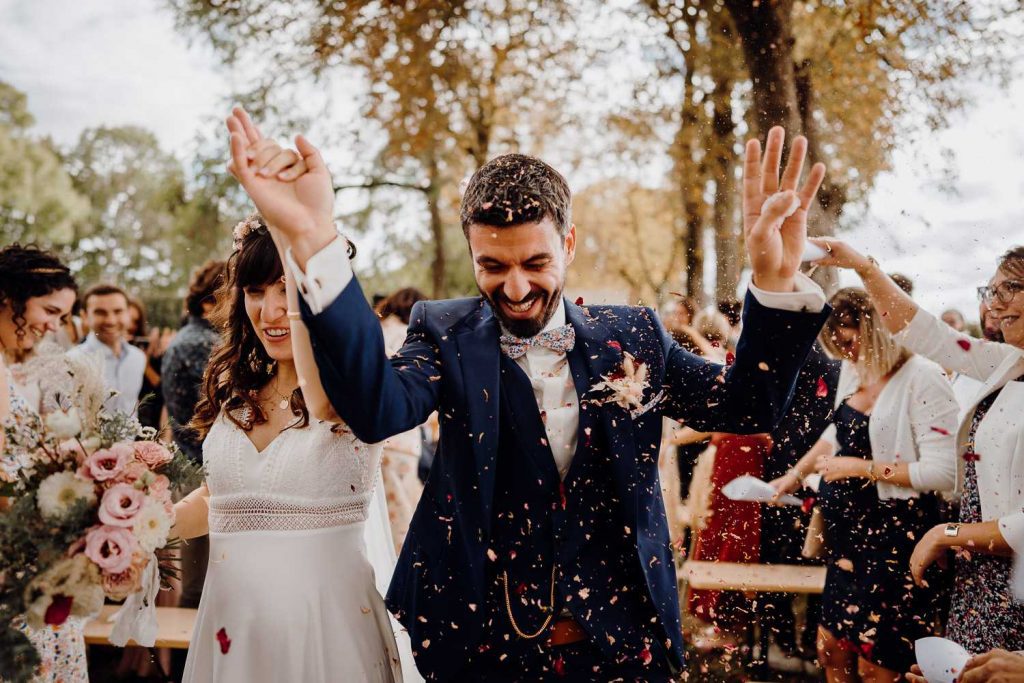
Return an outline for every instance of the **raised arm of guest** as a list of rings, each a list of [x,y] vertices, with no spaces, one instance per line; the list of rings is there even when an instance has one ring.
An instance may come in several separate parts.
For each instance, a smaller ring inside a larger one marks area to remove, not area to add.
[[[978,339],[952,329],[936,316],[920,308],[885,272],[874,259],[863,254],[844,242],[830,238],[812,240],[831,254],[817,263],[854,270],[861,279],[873,302],[878,307],[886,326],[906,348],[927,358],[950,370],[984,381],[1010,357],[1024,357],[1024,351],[1014,345]],[[1006,307],[1000,300],[1005,297],[1012,301],[1017,292],[1024,291],[1024,282],[1000,268],[990,283],[990,289],[998,300],[997,307]],[[1024,323],[1014,320],[1014,324],[1020,325]]]

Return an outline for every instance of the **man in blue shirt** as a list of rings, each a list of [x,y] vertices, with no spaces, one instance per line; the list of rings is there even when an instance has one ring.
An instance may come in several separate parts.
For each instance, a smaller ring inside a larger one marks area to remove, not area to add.
[[[98,284],[87,290],[82,299],[84,319],[90,331],[81,345],[69,352],[75,354],[89,353],[102,359],[104,377],[107,388],[116,393],[105,404],[107,409],[135,415],[139,401],[146,364],[146,357],[144,352],[128,343],[126,334],[128,318],[128,297],[124,290],[114,285]]]

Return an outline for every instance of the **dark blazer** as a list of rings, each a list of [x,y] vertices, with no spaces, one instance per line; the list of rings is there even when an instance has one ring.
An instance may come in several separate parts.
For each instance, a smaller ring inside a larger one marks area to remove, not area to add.
[[[498,432],[499,402],[499,323],[482,298],[420,302],[413,308],[406,343],[395,357],[386,357],[379,320],[371,310],[355,278],[322,313],[315,315],[300,301],[324,387],[335,410],[361,440],[373,443],[418,426],[437,409],[441,425],[437,455],[399,558],[386,602],[410,633],[418,668],[428,678],[442,680],[456,674],[479,643],[482,627]],[[566,316],[589,363],[589,387],[621,368],[625,352],[647,365],[649,386],[643,395],[644,411],[629,411],[611,402],[602,404],[601,412],[626,522],[635,535],[637,559],[660,617],[675,665],[682,665],[683,652],[674,564],[659,481],[657,464],[664,414],[698,430],[749,433],[769,431],[785,410],[799,369],[829,311],[812,314],[768,309],[748,295],[744,314],[745,324],[734,362],[729,368],[708,362],[678,347],[650,308],[621,306],[578,306],[565,301]],[[603,398],[588,391],[580,400]]]

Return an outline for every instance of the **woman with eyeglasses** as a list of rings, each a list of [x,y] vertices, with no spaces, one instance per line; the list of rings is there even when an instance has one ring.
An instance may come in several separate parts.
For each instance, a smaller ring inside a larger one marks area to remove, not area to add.
[[[841,242],[829,239],[815,241],[830,254],[818,263],[856,270],[891,333],[907,348],[948,368],[983,382],[961,420],[956,436],[958,454],[956,492],[960,498],[960,523],[944,523],[932,528],[918,541],[910,561],[914,581],[922,585],[925,570],[934,562],[946,563],[951,550],[955,556],[956,577],[946,636],[976,654],[996,648],[1024,651],[1024,605],[1014,601],[1010,585],[1012,553],[1024,554],[1024,293],[1024,247],[1011,248],[1000,259],[989,285],[979,290],[984,304],[998,321],[1004,343],[974,338],[955,330],[921,308],[880,269],[876,261]]]

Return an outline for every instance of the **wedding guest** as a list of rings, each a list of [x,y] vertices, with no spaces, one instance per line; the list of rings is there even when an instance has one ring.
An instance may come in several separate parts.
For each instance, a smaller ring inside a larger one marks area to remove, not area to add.
[[[727,346],[731,328],[727,318],[715,309],[703,309],[695,315],[693,327],[697,330],[701,337],[709,343],[713,349],[709,354],[701,354],[715,362],[724,362],[727,358]]]
[[[831,255],[820,263],[855,270],[883,314],[884,323],[906,348],[984,383],[958,429],[949,429],[956,437],[956,492],[960,498],[959,523],[937,524],[921,537],[910,560],[914,581],[924,583],[924,572],[932,563],[947,559],[951,550],[956,550],[954,591],[946,635],[973,653],[995,649],[1024,650],[1024,605],[1014,601],[1010,584],[1011,552],[1024,553],[1024,381],[1024,247],[1014,247],[1003,254],[984,293],[984,301],[1000,323],[1004,343],[977,339],[955,331],[913,302],[877,267],[877,262],[843,243],[829,239]]]
[[[942,320],[953,329],[959,332],[965,331],[967,326],[966,321],[963,315],[960,311],[951,308],[944,311],[940,316]]]
[[[81,317],[81,306],[80,301],[76,300],[71,312],[61,320],[61,325],[52,336],[55,342],[65,351],[69,350],[80,343],[84,338],[86,334]]]
[[[818,343],[814,345],[799,375],[790,408],[770,435],[773,447],[764,464],[764,479],[774,480],[788,473],[811,448],[832,420],[840,370],[840,362],[829,357]],[[761,596],[761,624],[770,632],[769,666],[774,660],[804,667],[794,656],[804,652],[814,652],[821,602],[816,594],[809,596],[802,632],[797,633],[793,593],[766,593]],[[761,564],[820,564],[820,560],[807,560],[801,555],[810,514],[795,506],[763,505],[761,509]],[[814,492],[808,489],[802,495],[815,496]]]
[[[903,274],[897,273],[893,273],[889,276],[897,286],[909,296],[913,297],[914,288],[914,284],[911,278]]]
[[[0,481],[12,481],[22,464],[20,457],[3,446],[5,429],[37,421],[44,389],[37,385],[46,378],[33,377],[22,363],[29,360],[41,339],[59,328],[62,319],[70,313],[77,294],[77,285],[69,269],[56,255],[33,246],[22,246],[15,244],[0,249]],[[82,619],[70,618],[63,625],[35,630],[20,622],[18,627],[24,630],[38,651],[42,661],[35,681],[66,681],[70,683],[85,683],[88,677]]]
[[[146,360],[142,386],[138,398],[138,416],[141,424],[158,430],[162,428],[162,416],[164,409],[164,400],[160,389],[161,379],[161,365],[164,352],[174,334],[167,330],[161,331],[159,327],[149,328],[145,306],[141,300],[135,297],[128,297],[128,322],[126,330],[126,337],[132,345],[143,350]]]
[[[422,491],[422,485],[418,477],[418,466],[421,455],[423,434],[422,427],[391,437],[384,442],[381,467],[393,539],[397,551],[401,549],[414,512]],[[417,288],[407,287],[398,290],[381,301],[375,309],[381,320],[386,352],[391,356],[398,352],[405,341],[411,311],[414,304],[426,298]]]
[[[961,422],[966,415],[973,407],[973,401],[978,392],[984,387],[985,383],[967,374],[954,371],[951,375],[951,384],[960,409],[959,422]],[[980,327],[983,339],[995,342],[1002,342],[1003,338],[999,328],[999,320],[992,312],[984,300],[987,287],[981,287],[978,292],[980,301],[979,310]]]
[[[130,414],[135,414],[147,363],[145,353],[128,343],[127,332],[128,323],[129,297],[122,288],[110,284],[100,284],[89,288],[81,298],[86,321],[90,331],[83,343],[69,352],[73,354],[89,353],[98,356],[103,360],[104,376],[107,387],[115,393],[106,403],[109,409]]]
[[[690,327],[698,309],[695,299],[691,296],[677,295],[666,307],[665,314],[663,318],[666,329],[671,330]]]
[[[845,360],[839,383],[832,426],[788,474],[772,482],[781,493],[792,493],[814,469],[823,475],[817,500],[825,519],[826,577],[818,642],[819,660],[830,680],[894,680],[915,661],[913,646],[915,639],[930,635],[935,607],[933,596],[910,579],[909,560],[917,540],[938,521],[938,499],[929,492],[953,490],[956,470],[953,434],[958,406],[940,366],[903,348],[884,326],[884,319],[862,288],[845,288],[832,297],[833,312],[822,334],[822,344],[830,353]]]
[[[727,346],[730,351],[735,351],[736,344],[739,338],[741,329],[742,303],[734,298],[720,300],[717,305],[717,310],[726,318],[730,329]]]

